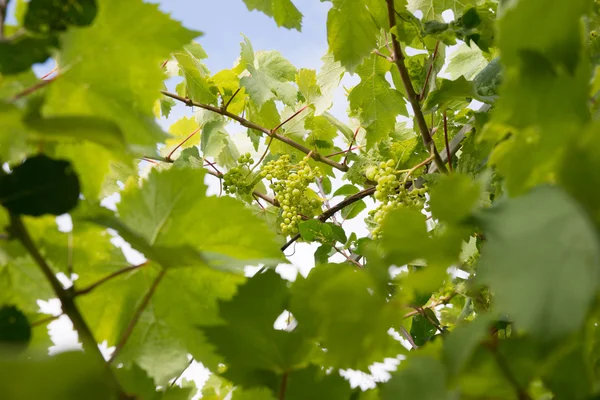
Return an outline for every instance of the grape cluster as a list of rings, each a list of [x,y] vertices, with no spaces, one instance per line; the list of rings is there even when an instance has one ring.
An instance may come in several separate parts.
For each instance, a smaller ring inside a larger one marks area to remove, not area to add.
[[[237,166],[230,169],[223,177],[223,187],[226,192],[232,194],[238,193],[241,194],[249,194],[253,187],[247,183],[247,177],[250,172],[250,167],[254,162],[249,152],[239,157]]]
[[[381,225],[389,212],[400,207],[407,207],[420,210],[424,207],[425,199],[426,187],[409,191],[403,186],[403,181],[404,175],[398,175],[394,167],[397,164],[391,159],[381,163],[377,166],[369,166],[365,172],[367,179],[377,182],[376,190],[374,194],[375,199],[382,202],[377,208],[369,212],[370,217],[372,218],[376,225],[371,232],[373,239],[377,239],[381,237]]]
[[[309,156],[304,157],[296,166],[291,164],[289,155],[283,155],[277,160],[271,161],[264,166],[261,173],[263,177],[271,182],[270,187],[275,193],[276,200],[280,203],[282,210],[280,228],[285,236],[298,233],[298,223],[305,217],[312,217],[321,208],[321,202],[316,199],[309,199],[308,192],[308,187],[316,178],[321,177],[321,172],[318,166],[311,168],[308,164]]]

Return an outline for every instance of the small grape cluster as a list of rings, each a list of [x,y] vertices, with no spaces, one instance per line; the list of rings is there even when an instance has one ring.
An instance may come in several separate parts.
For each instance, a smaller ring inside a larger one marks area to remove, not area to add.
[[[320,201],[316,199],[309,199],[308,192],[308,186],[317,178],[322,176],[318,166],[311,168],[308,163],[309,157],[305,157],[296,165],[291,164],[289,155],[283,155],[277,160],[271,161],[264,166],[262,172],[262,176],[271,181],[270,187],[275,193],[276,200],[280,203],[282,210],[280,228],[285,236],[298,233],[298,223],[305,217],[312,217],[320,209],[321,205]]]
[[[406,190],[401,179],[402,175],[398,176],[394,167],[396,163],[391,159],[381,163],[377,166],[371,166],[365,171],[367,179],[377,182],[376,189],[374,195],[375,199],[382,203],[376,208],[369,213],[376,225],[371,232],[373,239],[377,239],[381,237],[381,225],[389,212],[400,207],[407,207],[420,210],[424,207],[427,188],[425,187],[418,189],[415,188],[410,191]]]
[[[249,194],[253,188],[247,182],[247,177],[250,172],[250,166],[255,163],[249,152],[239,157],[237,166],[230,169],[223,177],[223,187],[226,192],[232,194]]]

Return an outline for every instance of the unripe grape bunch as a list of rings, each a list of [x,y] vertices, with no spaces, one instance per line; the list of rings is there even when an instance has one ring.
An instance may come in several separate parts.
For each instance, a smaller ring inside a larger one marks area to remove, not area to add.
[[[249,152],[245,154],[240,156],[238,160],[238,165],[230,169],[223,177],[223,187],[226,192],[232,194],[249,194],[252,189],[252,185],[248,184],[247,178],[251,170],[251,165],[255,163]]]
[[[371,232],[373,239],[377,239],[381,237],[381,226],[385,218],[390,211],[400,207],[407,207],[419,210],[423,209],[425,202],[426,187],[418,189],[414,188],[408,192],[404,185],[404,180],[408,172],[402,171],[396,171],[395,167],[396,163],[392,158],[387,161],[368,167],[365,172],[367,179],[377,182],[374,198],[381,203],[375,209],[370,211],[369,215],[376,225]]]
[[[280,226],[281,230],[284,235],[292,235],[298,233],[298,224],[304,218],[309,218],[314,216],[321,208],[321,202],[315,198],[311,198],[310,193],[309,185],[322,175],[318,166],[312,167],[308,164],[309,156],[304,157],[297,165],[292,165],[290,159],[290,155],[283,155],[279,159],[271,161],[264,166],[261,172],[262,176],[271,182],[270,187],[275,192],[275,199],[281,204],[281,221]]]

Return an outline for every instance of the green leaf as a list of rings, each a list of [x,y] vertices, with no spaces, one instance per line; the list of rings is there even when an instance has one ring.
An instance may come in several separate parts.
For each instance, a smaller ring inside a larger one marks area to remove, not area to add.
[[[415,355],[402,362],[397,372],[393,372],[391,380],[382,385],[381,392],[381,400],[387,400],[407,398],[417,398],[421,400],[441,400],[449,398],[446,389],[446,376],[444,368],[441,362],[428,356],[421,356]]]
[[[245,42],[242,45],[241,67],[249,72],[250,76],[245,76],[241,78],[240,83],[245,88],[251,99],[260,109],[266,102],[272,99],[278,99],[291,106],[296,103],[297,94],[297,90],[290,82],[294,81],[296,73],[296,68],[277,51],[262,51],[254,54],[250,41],[244,37]]]
[[[422,346],[430,340],[436,334],[437,330],[436,326],[426,317],[420,314],[416,314],[412,319],[410,334],[414,341],[417,346]],[[424,312],[429,312],[429,317],[438,320],[430,309],[425,309]]]
[[[557,187],[540,187],[526,195],[500,204],[480,216],[486,236],[486,243],[482,251],[478,273],[479,282],[489,285],[494,292],[497,312],[508,314],[518,328],[529,332],[541,340],[551,340],[579,329],[598,288],[598,269],[600,258],[597,235],[589,221],[575,202],[565,193]]]
[[[173,55],[177,61],[186,85],[186,97],[198,102],[210,104],[216,104],[217,98],[211,89],[205,73],[205,68],[197,58],[187,51],[174,53]]]
[[[0,355],[15,354],[24,350],[28,345],[31,340],[32,332],[32,328],[26,316],[16,306],[4,306],[0,308]]]
[[[332,105],[336,89],[338,88],[344,75],[345,71],[340,62],[335,61],[333,55],[327,53],[321,60],[323,64],[316,78],[320,91],[320,96],[316,98],[314,103],[315,109],[315,115],[321,115],[327,111]]]
[[[285,398],[289,400],[303,400],[309,398],[325,398],[329,400],[346,400],[350,398],[351,388],[347,381],[339,375],[334,373],[327,374],[314,364],[301,370],[294,371],[289,375],[287,388],[285,392]]]
[[[175,147],[180,144],[182,149],[199,144],[200,142],[200,133],[197,133],[187,139],[191,134],[199,129],[198,124],[194,118],[184,117],[179,120],[170,126],[169,131],[174,137],[166,141],[166,145]],[[184,139],[185,143],[181,144]]]
[[[25,16],[24,27],[33,32],[41,33],[60,32],[65,31],[70,25],[79,26],[87,26],[91,24],[97,13],[97,7],[96,0],[77,0],[64,4],[58,3],[52,0],[33,0],[29,2]]]
[[[159,67],[169,55],[191,41],[199,32],[187,30],[158,10],[158,6],[137,0],[123,2],[119,0],[103,1],[93,22],[89,27],[68,31],[63,35],[61,52],[57,56],[63,65],[69,66],[53,84],[48,87],[48,95],[43,114],[47,116],[70,115],[81,115],[103,117],[111,120],[119,125],[128,143],[146,146],[144,150],[150,152],[164,135],[154,120],[153,107],[163,87],[164,72]],[[89,44],[103,42],[100,58],[97,47]],[[118,40],[114,40],[115,32],[128,32]],[[131,29],[133,16],[135,16],[135,29]]]
[[[176,247],[188,245],[200,251],[210,259],[211,253],[232,258],[231,268],[239,268],[233,259],[261,262],[258,260],[282,260],[281,252],[272,232],[241,203],[231,198],[206,197],[205,174],[203,170],[187,168],[172,168],[166,171],[153,170],[141,188],[130,185],[122,194],[122,199],[118,206],[119,213],[123,222],[152,246]],[[212,259],[212,266],[228,267],[217,259]],[[228,215],[228,223],[223,222],[221,215]]]
[[[446,338],[443,351],[444,361],[451,376],[457,376],[469,361],[472,357],[475,350],[483,339],[488,335],[489,331],[488,329],[492,319],[485,315],[477,317],[473,322],[459,325]]]
[[[75,207],[79,200],[80,188],[79,179],[69,162],[62,160],[55,160],[43,155],[38,155],[27,159],[21,164],[15,167],[11,173],[0,176],[0,203],[10,212],[17,215],[21,214],[39,216],[46,214],[59,215],[66,213]]]
[[[321,264],[325,264],[327,263],[333,249],[334,248],[330,245],[326,244],[322,244],[315,252],[314,255],[315,265]]]
[[[228,369],[223,375],[234,383],[249,387],[263,386],[279,388],[279,375],[303,363],[313,346],[297,331],[290,332],[273,329],[273,324],[286,307],[289,295],[286,283],[273,270],[251,278],[245,285],[240,287],[236,295],[229,302],[220,302],[219,307],[222,324],[216,326],[202,327],[203,331],[228,364]]]
[[[59,399],[82,398],[93,400],[116,400],[118,396],[108,382],[106,366],[82,352],[69,352],[50,356],[35,356],[29,359],[24,358],[12,359],[0,359],[0,368],[3,372],[0,376],[0,397],[15,400],[28,400],[36,398]]]
[[[457,173],[454,174],[442,176],[436,183],[431,190],[430,195],[431,197],[429,202],[432,213],[435,217],[451,223],[458,223],[470,215],[477,204],[481,194],[481,190],[477,182],[473,182],[468,176]]]
[[[320,354],[323,365],[338,368],[349,368],[365,370],[375,361],[381,361],[384,357],[402,352],[398,344],[387,332],[395,319],[394,313],[389,307],[384,294],[377,291],[371,292],[376,286],[371,275],[361,270],[353,270],[344,264],[338,265],[324,265],[313,268],[306,279],[298,278],[292,288],[290,310],[298,322],[297,332],[315,339],[327,351]]]
[[[343,218],[347,220],[352,219],[356,217],[363,211],[367,208],[366,204],[363,200],[355,202],[354,203],[342,209],[341,213],[342,217]]]
[[[484,2],[481,0],[408,0],[408,10],[414,13],[415,11],[419,10],[423,12],[422,21],[433,20],[443,21],[442,14],[445,10],[451,9],[454,13],[455,16],[461,15],[464,10],[469,6],[471,6]]]
[[[338,196],[343,196],[352,195],[357,193],[360,191],[359,188],[354,185],[350,184],[346,184],[341,187],[334,192],[333,197]]]
[[[430,93],[423,107],[424,110],[432,110],[435,108],[444,109],[451,108],[457,104],[457,103],[469,101],[475,99],[485,102],[493,102],[493,97],[479,95],[476,90],[473,82],[467,81],[464,76],[460,76],[459,78],[453,81],[449,80],[443,80],[440,88]]]
[[[362,62],[365,57],[367,57],[376,46],[378,31],[377,27],[364,3],[358,0],[345,1],[335,0],[328,14],[327,23],[327,38],[329,46],[329,52],[332,53],[335,61],[339,61],[346,70],[353,73]]]
[[[302,15],[300,12],[290,0],[243,0],[249,11],[256,10],[260,11],[268,16],[273,18],[280,28],[282,26],[289,29],[295,29],[301,32],[302,19]]]
[[[351,111],[360,119],[362,126],[367,130],[367,146],[371,147],[385,138],[394,131],[397,115],[405,113],[406,109],[401,93],[392,88],[385,77],[385,73],[389,71],[390,63],[380,57],[371,56],[356,70],[362,81],[353,88],[348,97]]]
[[[58,46],[58,41],[55,36],[47,37],[32,37],[26,34],[7,40],[0,41],[0,73],[7,75],[17,74],[28,70],[33,64],[45,62],[50,56],[52,50]]]
[[[591,395],[593,386],[584,350],[581,345],[575,346],[570,345],[571,348],[558,352],[561,355],[553,357],[546,367],[546,373],[543,379],[544,385],[554,393],[556,399],[587,399]]]
[[[445,70],[451,80],[455,80],[461,76],[464,76],[467,80],[471,80],[488,65],[488,61],[482,54],[481,50],[475,46],[469,46],[465,43],[461,43],[449,58],[448,64]]]

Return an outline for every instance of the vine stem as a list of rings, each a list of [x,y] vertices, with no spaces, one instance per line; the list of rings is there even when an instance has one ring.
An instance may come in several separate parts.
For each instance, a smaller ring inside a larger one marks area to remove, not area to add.
[[[281,382],[280,387],[278,398],[279,400],[283,400],[285,399],[285,395],[287,388],[288,375],[289,375],[288,371],[287,371],[283,374]]]
[[[4,39],[4,28],[8,5],[8,4],[10,0],[0,0],[0,39]]]
[[[452,162],[452,156],[448,137],[447,116],[447,112],[445,109],[443,112],[443,121],[444,137],[446,148],[446,149],[448,168],[451,173],[453,171]]]
[[[159,284],[163,278],[166,272],[166,269],[162,268],[159,273],[152,283],[148,291],[142,300],[142,301],[136,310],[130,322],[116,346],[114,351],[107,364],[110,364],[116,359],[123,348],[127,342],[139,320],[143,312],[147,307]]]
[[[200,103],[167,91],[161,90],[161,94],[179,101],[189,106],[193,106],[217,113],[232,119],[236,121],[246,128],[253,129],[263,133],[288,145],[306,154],[311,154],[310,157],[317,161],[321,162],[341,171],[345,172],[349,169],[347,166],[336,162],[327,158],[316,152],[311,152],[311,150],[287,137],[279,134],[273,130],[266,128],[237,115],[217,107],[211,105]]]
[[[436,43],[433,55],[432,56],[432,60],[427,73],[422,90],[419,96],[419,99],[422,100],[424,99],[429,82],[433,69],[436,58],[438,54],[439,46],[440,42],[439,39]]]
[[[166,158],[170,160],[171,160],[172,155],[185,143],[192,137],[201,130],[198,128],[191,133],[181,142],[168,154]]]
[[[233,100],[239,92],[241,89],[242,88],[238,88],[232,95],[227,102],[223,107],[222,109],[223,111],[227,111],[227,109]]]
[[[63,288],[60,282],[37,248],[21,218],[11,213],[10,218],[12,235],[19,240],[39,267],[45,277],[48,281],[62,306],[62,312],[68,316],[77,332],[84,349],[99,362],[106,366],[106,375],[112,388],[119,392],[121,399],[129,398],[121,387],[115,375],[106,362],[91,331],[77,307],[74,301],[74,297],[72,292]]]
[[[84,295],[89,293],[101,285],[125,273],[133,271],[138,269],[148,264],[148,260],[146,262],[136,265],[129,266],[116,271],[82,289],[75,291],[75,296],[79,296]]]
[[[41,80],[35,84],[27,88],[13,96],[13,101],[19,100],[19,99],[28,95],[46,86],[51,83],[59,77],[61,75],[56,75],[56,76],[45,80]]]
[[[405,57],[402,51],[399,40],[394,33],[391,33],[393,50],[392,57],[395,64],[400,74],[407,97],[407,98],[413,109],[417,123],[425,148],[430,150],[431,154],[434,158],[434,161],[439,171],[447,174],[447,169],[438,152],[431,136],[424,117],[419,100],[411,81],[409,73],[404,61]],[[396,19],[394,5],[394,0],[386,0],[388,8],[388,17],[390,29],[396,26]]]

